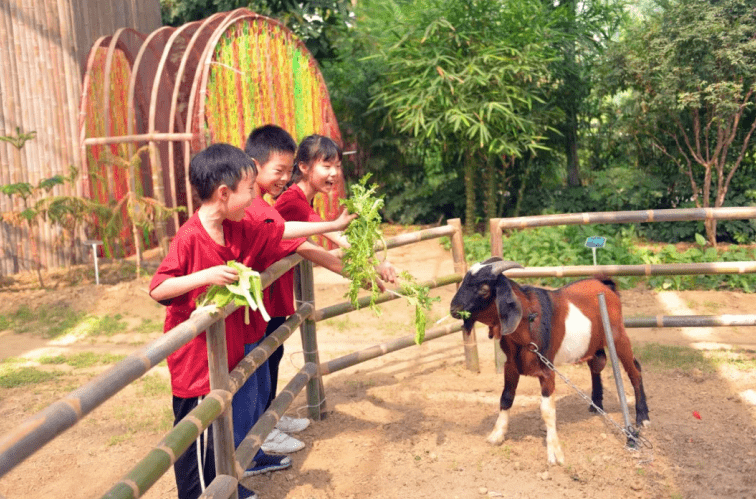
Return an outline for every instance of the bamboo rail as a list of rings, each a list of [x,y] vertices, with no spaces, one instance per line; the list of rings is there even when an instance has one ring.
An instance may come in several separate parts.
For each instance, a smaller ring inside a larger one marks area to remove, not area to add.
[[[317,310],[314,314],[314,321],[321,321],[356,310],[351,302],[342,302]],[[432,289],[447,285],[461,282],[464,276],[457,274],[448,275],[425,281],[419,283],[420,286],[426,286]],[[398,299],[403,297],[391,292],[384,292],[377,296],[375,302],[377,304]],[[371,300],[370,296],[358,297],[358,308],[362,308],[369,305]]]
[[[212,422],[224,411],[231,408],[232,394],[223,390],[214,390],[207,395],[199,405],[170,430],[148,455],[141,460],[118,482],[103,496],[110,499],[130,499],[139,497],[145,493],[173,464]]]
[[[325,362],[320,365],[320,370],[323,375],[330,374],[374,358],[405,348],[410,347],[415,345],[415,336],[412,334],[379,344],[360,351],[356,352]],[[436,328],[426,331],[424,342],[442,337],[458,331],[462,331],[462,322],[458,322],[457,324]]]
[[[214,479],[200,496],[200,499],[227,499],[238,490],[237,488],[238,482],[235,477],[227,475],[216,475],[215,479]]]
[[[260,418],[237,448],[236,459],[236,466],[238,470],[244,470],[248,468],[266,437],[272,430],[291,404],[307,383],[317,375],[318,367],[311,363],[306,363],[296,376],[287,384],[275,398],[268,409]]]
[[[527,267],[523,269],[509,269],[504,272],[507,277],[517,278],[534,277],[569,277],[592,276],[598,274],[602,274],[610,276],[641,276],[674,275],[729,274],[743,274],[756,272],[756,262],[750,261],[742,261],[738,262],[715,262],[695,264],[665,264],[623,265],[600,265],[537,267]]]
[[[680,327],[713,327],[736,326],[756,326],[756,315],[736,314],[725,314],[723,315],[698,315],[676,316],[664,316],[660,315],[653,317],[632,317],[624,319],[624,326],[628,328],[647,328]]]
[[[87,138],[82,141],[85,146],[91,146],[138,142],[145,141],[161,142],[174,141],[189,141],[197,138],[197,134],[193,133],[167,133],[153,132],[155,133],[136,134],[120,136],[98,137]]]

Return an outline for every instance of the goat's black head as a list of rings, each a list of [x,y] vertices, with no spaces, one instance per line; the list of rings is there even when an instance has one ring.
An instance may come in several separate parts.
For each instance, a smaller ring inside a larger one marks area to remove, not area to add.
[[[506,269],[523,267],[515,262],[504,261],[500,258],[495,257],[473,265],[467,273],[451,302],[450,311],[452,316],[456,318],[464,318],[463,329],[469,334],[474,323],[484,311],[488,311],[494,302],[503,335],[510,334],[515,330],[522,317],[522,308],[519,301],[513,292],[509,280],[502,274]],[[495,324],[486,324],[492,326]]]

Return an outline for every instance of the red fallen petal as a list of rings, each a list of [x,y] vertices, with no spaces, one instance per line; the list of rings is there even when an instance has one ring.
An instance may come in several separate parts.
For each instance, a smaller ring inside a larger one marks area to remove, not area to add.
[[[693,411],[693,416],[697,419],[702,419],[701,416],[698,411]]]

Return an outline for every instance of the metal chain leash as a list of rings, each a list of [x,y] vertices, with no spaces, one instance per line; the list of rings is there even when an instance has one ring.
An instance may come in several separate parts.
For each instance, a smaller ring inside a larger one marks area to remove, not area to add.
[[[588,402],[592,408],[621,433],[625,435],[628,441],[633,441],[635,445],[635,449],[629,448],[633,450],[639,449],[642,446],[650,449],[654,448],[650,441],[639,434],[639,430],[632,427],[624,428],[611,419],[607,413],[601,408],[597,406],[589,396],[582,391],[565,376],[557,370],[551,361],[550,361],[538,351],[538,346],[531,341],[528,346],[530,351],[534,353],[538,356],[542,363],[559,376],[565,383],[576,391],[578,395]]]

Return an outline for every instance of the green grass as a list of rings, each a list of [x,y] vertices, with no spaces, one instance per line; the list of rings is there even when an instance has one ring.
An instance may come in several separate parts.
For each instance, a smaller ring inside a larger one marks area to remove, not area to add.
[[[76,311],[65,305],[53,305],[38,308],[33,310],[27,306],[23,306],[11,314],[0,315],[0,330],[8,329],[20,334],[31,332],[39,334],[44,338],[55,338],[72,332],[76,332],[86,335],[102,335],[109,336],[126,331],[127,325],[121,315],[109,316],[92,316],[80,311]]]
[[[5,388],[13,388],[23,386],[39,384],[57,377],[56,373],[44,371],[31,367],[13,368],[0,363],[0,387]]]
[[[756,370],[756,352],[748,350],[722,350],[702,351],[687,347],[661,345],[654,343],[650,343],[634,348],[634,353],[644,368],[650,366],[665,369],[679,369],[683,371],[691,371],[695,369],[708,373],[714,372],[718,366],[725,365],[743,371]]]
[[[48,356],[42,357],[38,360],[40,364],[51,364],[55,365],[66,364],[75,368],[83,368],[106,364],[114,364],[124,359],[127,355],[101,354],[90,352],[81,352],[73,355],[66,355]]]
[[[703,372],[714,372],[714,367],[711,361],[707,359],[703,352],[692,348],[686,347],[662,345],[655,343],[649,343],[634,348],[634,352],[643,367],[653,367],[665,369],[680,369],[684,371],[691,371],[697,368]]]
[[[162,332],[163,328],[163,323],[161,322],[154,321],[150,319],[143,318],[141,323],[133,330],[135,333],[142,334],[149,334],[157,332]]]
[[[144,376],[138,381],[140,392],[143,395],[149,397],[156,397],[171,394],[171,388],[169,380],[158,374],[149,374]]]

